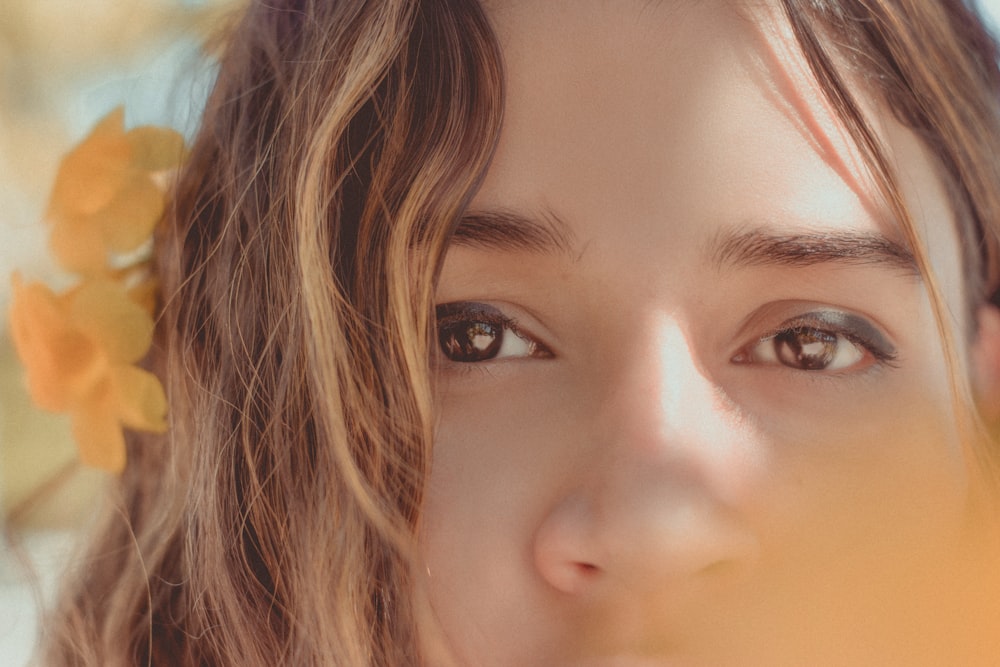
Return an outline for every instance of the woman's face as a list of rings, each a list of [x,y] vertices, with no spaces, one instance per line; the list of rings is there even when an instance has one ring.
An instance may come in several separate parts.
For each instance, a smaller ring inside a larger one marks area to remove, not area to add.
[[[953,582],[943,574],[959,556],[968,490],[967,463],[954,426],[946,363],[924,280],[843,130],[810,77],[786,25],[766,11],[752,17],[721,2],[510,1],[489,7],[505,57],[508,90],[504,128],[494,161],[448,254],[437,294],[441,348],[436,358],[439,420],[423,530],[427,596],[434,621],[423,629],[430,665],[443,662],[442,643],[459,664],[475,666],[644,665],[917,664],[945,648]],[[924,146],[868,98],[866,106],[899,171],[904,194],[956,321],[965,314],[958,248],[946,195]]]

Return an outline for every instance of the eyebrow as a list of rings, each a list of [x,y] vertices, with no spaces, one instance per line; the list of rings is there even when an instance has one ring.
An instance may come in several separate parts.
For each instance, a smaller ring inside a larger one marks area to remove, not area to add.
[[[452,244],[473,247],[479,249],[511,252],[554,253],[570,253],[574,245],[574,236],[568,225],[552,212],[546,211],[536,218],[506,209],[467,212],[462,216],[451,238]]]
[[[813,232],[789,234],[776,234],[760,230],[751,230],[742,232],[722,232],[711,245],[713,258],[720,267],[733,266],[770,266],[807,267],[828,264],[835,264],[851,266],[881,266],[897,269],[916,277],[921,276],[914,255],[908,248],[879,233],[854,231]]]
[[[897,269],[916,277],[921,276],[915,257],[907,247],[879,233],[855,231],[807,232],[779,234],[759,229],[744,231],[722,231],[711,244],[713,259],[719,267],[764,266],[807,267],[828,264],[855,266],[880,266]],[[508,209],[469,211],[462,216],[452,236],[451,243],[478,249],[508,252],[555,253],[571,253],[575,245],[575,236],[567,224],[551,211],[545,211],[537,218]]]

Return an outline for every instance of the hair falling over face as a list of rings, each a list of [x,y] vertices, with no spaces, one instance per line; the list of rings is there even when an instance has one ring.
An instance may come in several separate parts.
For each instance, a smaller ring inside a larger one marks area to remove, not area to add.
[[[79,560],[79,585],[71,587],[52,620],[44,664],[282,664],[403,665],[415,661],[412,621],[407,603],[409,543],[418,519],[430,421],[426,361],[429,294],[449,222],[461,211],[487,161],[499,126],[500,60],[481,10],[468,2],[342,2],[285,0],[253,4],[227,38],[214,91],[156,247],[164,302],[152,364],[166,379],[171,415],[170,437],[132,443],[117,499],[88,558]]]
[[[505,84],[502,50],[485,10],[472,0],[273,0],[253,3],[225,36],[216,85],[155,246],[163,300],[150,367],[165,381],[170,407],[169,434],[133,438],[127,464],[86,553],[76,559],[60,600],[45,625],[40,662],[46,665],[422,665],[414,585],[420,571],[417,545],[435,432],[435,409],[429,351],[438,346],[434,310],[436,281],[453,231],[486,173],[500,136]],[[899,193],[891,161],[854,95],[858,83],[876,97],[933,152],[959,221],[969,318],[1000,280],[1000,87],[996,45],[961,0],[784,0],[772,5],[790,27],[829,103],[856,143],[931,289],[953,374],[951,391],[988,497],[997,456],[974,411],[961,335],[954,334],[921,241]]]

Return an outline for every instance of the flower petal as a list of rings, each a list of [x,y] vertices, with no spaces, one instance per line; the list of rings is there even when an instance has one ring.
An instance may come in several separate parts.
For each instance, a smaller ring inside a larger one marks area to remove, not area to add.
[[[64,412],[87,395],[107,371],[107,359],[93,341],[72,325],[67,299],[57,296],[47,287],[38,283],[26,285],[15,275],[13,283],[13,298],[10,315],[12,340],[27,372],[28,390],[34,402],[43,409]]]
[[[118,415],[123,423],[132,429],[162,433],[167,427],[165,418],[167,410],[167,401],[162,385],[156,376],[149,372],[134,366],[119,366],[112,369],[112,378],[117,396]]]
[[[128,296],[147,313],[151,316],[156,310],[159,299],[159,289],[160,285],[159,280],[151,276],[143,279],[128,289]]]
[[[87,465],[104,469],[116,473],[124,469],[126,455],[124,436],[116,414],[111,383],[107,382],[87,400],[78,405],[72,414],[72,432],[77,444],[82,462]]]
[[[94,225],[101,228],[107,248],[112,252],[123,253],[134,250],[149,239],[162,216],[165,208],[165,195],[153,182],[148,175],[136,171],[110,201],[107,205],[94,215]]]
[[[140,305],[134,302],[123,287],[107,280],[94,280],[84,282],[76,293],[71,305],[71,315],[74,325],[104,350],[109,360],[119,363],[131,363],[139,360],[145,355],[151,345],[153,332],[153,321]]]
[[[99,273],[107,269],[108,249],[103,230],[93,222],[93,216],[65,215],[53,227],[50,239],[50,248],[62,267],[71,271],[87,274]]]
[[[133,156],[133,149],[124,132],[124,110],[119,107],[96,125],[91,134],[65,156],[59,167],[50,200],[49,217],[55,222],[66,216],[91,214],[106,205],[120,188],[128,176]]]
[[[151,172],[177,168],[184,160],[186,156],[184,137],[179,133],[167,128],[152,126],[141,126],[131,130],[125,135],[133,150],[133,163],[136,168]]]

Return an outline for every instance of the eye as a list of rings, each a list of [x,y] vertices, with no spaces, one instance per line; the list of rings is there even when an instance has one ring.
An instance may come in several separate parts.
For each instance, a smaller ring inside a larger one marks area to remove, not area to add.
[[[834,371],[848,369],[866,358],[866,351],[840,334],[809,328],[797,328],[780,332],[762,340],[749,351],[750,358],[759,363],[778,363],[794,369],[810,371]]]
[[[438,339],[441,353],[450,361],[460,363],[473,363],[507,358],[530,357],[548,357],[552,354],[539,342],[519,329],[516,322],[498,309],[487,304],[467,302],[457,302],[440,305],[436,308]]]
[[[784,324],[777,330],[758,339],[746,347],[733,358],[733,363],[746,364],[779,364],[792,369],[804,371],[834,372],[854,369],[867,363],[890,363],[895,357],[895,349],[875,327],[862,318],[851,314],[836,312],[818,312],[802,316]]]

